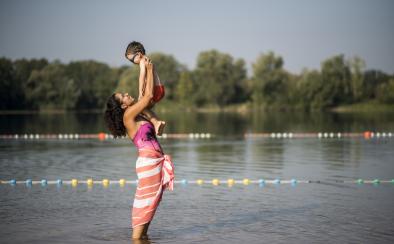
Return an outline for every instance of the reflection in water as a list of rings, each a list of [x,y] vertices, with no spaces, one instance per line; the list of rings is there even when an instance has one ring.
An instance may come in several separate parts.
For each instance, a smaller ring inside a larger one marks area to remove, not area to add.
[[[197,113],[189,112],[175,113],[169,112],[160,114],[160,117],[168,122],[166,129],[166,133],[212,133],[220,135],[241,135],[247,132],[317,132],[321,131],[332,132],[360,132],[368,130],[387,131],[394,131],[394,113],[355,113],[351,114],[329,113],[275,112],[234,113]],[[17,133],[96,133],[102,131],[107,132],[103,119],[103,114],[97,113],[68,113],[66,114],[32,114],[0,115],[0,134]]]

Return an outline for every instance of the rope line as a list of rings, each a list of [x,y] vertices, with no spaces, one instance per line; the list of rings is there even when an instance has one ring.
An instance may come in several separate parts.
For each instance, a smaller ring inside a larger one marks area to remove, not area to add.
[[[394,133],[390,132],[378,132],[366,131],[364,132],[317,132],[295,133],[290,132],[274,133],[276,132],[268,133],[245,133],[243,138],[265,138],[280,139],[305,138],[317,138],[321,139],[328,138],[362,138],[366,139],[377,138],[394,138]],[[101,133],[87,134],[1,134],[0,139],[8,140],[17,139],[31,140],[46,139],[71,140],[72,139],[93,139],[104,140],[113,139],[112,135],[106,133],[100,132]],[[210,133],[209,133],[164,133],[158,138],[169,139],[208,139],[216,136]]]
[[[75,187],[79,184],[85,184],[89,186],[96,185],[102,185],[107,186],[113,184],[123,186],[127,184],[137,184],[139,180],[128,180],[124,179],[114,180],[107,179],[99,180],[94,180],[90,178],[86,180],[80,180],[76,179],[66,180],[59,179],[55,180],[49,180],[45,179],[39,180],[34,180],[30,179],[24,180],[18,180],[14,179],[8,180],[0,180],[0,184],[7,185],[11,185],[24,184],[27,186],[36,185],[40,185],[44,186],[49,185],[71,185]],[[228,184],[227,185],[231,186],[237,184],[247,185],[254,184],[264,185],[267,184],[272,184],[276,185],[285,184],[297,185],[296,184],[326,183],[326,181],[314,180],[299,180],[295,179],[285,180],[275,179],[271,180],[261,179],[253,180],[246,178],[241,180],[237,180],[233,179],[222,180],[215,178],[216,179],[208,180],[201,179],[191,180],[184,179],[180,180],[175,180],[174,183],[183,185],[194,184],[200,185],[207,184],[211,184],[215,186]],[[371,180],[358,179],[354,180],[346,181],[340,180],[330,181],[330,183],[358,184],[372,184],[376,185],[389,183],[394,185],[394,179],[388,180],[373,179]]]

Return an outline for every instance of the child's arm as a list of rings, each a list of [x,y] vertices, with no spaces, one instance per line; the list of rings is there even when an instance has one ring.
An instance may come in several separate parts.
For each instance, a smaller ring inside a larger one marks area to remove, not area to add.
[[[143,97],[145,89],[146,70],[145,61],[143,60],[142,59],[139,65],[140,66],[139,83],[139,95],[138,100],[139,100]]]

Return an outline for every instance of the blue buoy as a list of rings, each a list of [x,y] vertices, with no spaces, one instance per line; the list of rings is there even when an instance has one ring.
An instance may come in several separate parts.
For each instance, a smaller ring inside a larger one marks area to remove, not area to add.
[[[26,186],[31,186],[32,184],[32,180],[31,179],[27,179],[26,182]]]
[[[292,186],[296,186],[297,184],[297,180],[293,178],[292,180],[291,178],[291,184]]]
[[[41,185],[44,186],[48,185],[47,184],[47,180],[46,179],[42,179],[41,181]]]
[[[264,187],[265,185],[265,180],[263,179],[259,179],[258,182],[260,187]]]
[[[279,180],[278,178],[274,180],[274,184],[280,184],[280,178]]]
[[[57,180],[57,185],[62,185],[63,183],[64,182],[60,179]]]
[[[182,179],[181,182],[184,186],[185,185],[189,183],[188,182],[186,179]]]
[[[16,185],[16,181],[17,180],[13,179],[9,181],[9,184],[14,185]]]

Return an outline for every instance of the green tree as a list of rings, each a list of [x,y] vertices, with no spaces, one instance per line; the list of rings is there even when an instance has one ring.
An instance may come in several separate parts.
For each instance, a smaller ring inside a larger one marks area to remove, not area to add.
[[[120,76],[118,85],[117,86],[114,91],[123,93],[126,92],[128,93],[136,99],[138,98],[138,92],[139,92],[138,88],[139,82],[138,84],[139,74],[139,67],[137,66],[133,66],[129,68],[123,71],[123,72]]]
[[[187,71],[185,71],[180,74],[180,78],[175,90],[175,94],[176,100],[185,105],[192,105],[194,102],[194,94],[195,86],[194,81],[192,78],[192,73]]]
[[[260,55],[257,60],[253,65],[252,88],[253,89],[252,96],[252,100],[256,105],[260,105],[264,104],[269,105],[276,103],[277,104],[284,104],[287,99],[287,87],[288,77],[286,72],[283,68],[283,60],[281,56],[277,56],[272,52],[268,52],[270,53]]]
[[[321,66],[321,73],[323,85],[321,90],[319,94],[319,98],[322,103],[323,108],[336,106],[340,104],[344,104],[352,102],[351,77],[350,69],[346,63],[343,55],[338,55],[324,61]]]
[[[388,82],[390,78],[390,76],[378,70],[368,70],[364,72],[363,92],[363,96],[364,100],[369,100],[374,99],[378,97],[378,90],[381,85]]]
[[[11,60],[4,58],[0,58],[0,109],[4,110],[13,109],[18,109],[23,108],[24,103],[24,99],[21,82],[16,72],[13,64]]]
[[[377,89],[377,95],[378,101],[382,102],[380,103],[394,104],[394,78],[392,78],[386,83],[381,83]]]
[[[297,82],[297,93],[298,99],[297,104],[306,110],[317,110],[322,108],[324,103],[322,100],[322,96],[319,96],[319,92],[323,89],[323,83],[320,72],[316,70],[303,70],[300,77]]]
[[[245,64],[242,59],[234,60],[230,55],[218,52],[217,50],[211,50],[209,51],[201,52],[198,57],[197,62],[197,66],[194,72],[194,74],[196,81],[196,100],[197,105],[210,104],[216,104],[221,106],[239,101],[240,97],[244,97],[244,90],[246,75]]]
[[[66,76],[73,80],[77,86],[78,90],[76,100],[76,109],[82,109],[103,108],[108,97],[113,91],[118,79],[118,71],[110,68],[108,65],[99,62],[93,61],[80,61],[69,63],[66,68]]]
[[[77,89],[73,80],[67,77],[65,71],[66,69],[64,65],[58,62],[55,62],[48,65],[41,70],[33,70],[28,81],[27,81],[25,89],[26,93],[27,102],[31,104],[31,107],[38,109],[70,109],[74,108],[78,94]]]
[[[352,92],[353,102],[357,102],[361,100],[363,93],[364,72],[365,66],[365,61],[361,59],[361,58],[357,56],[349,60],[349,65],[351,73],[351,88]]]

